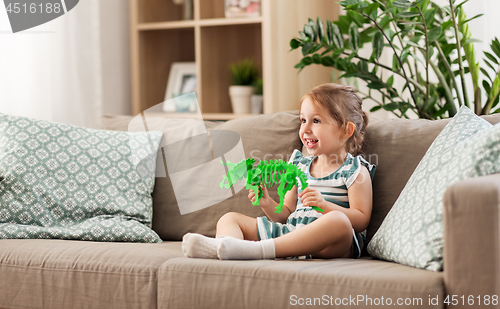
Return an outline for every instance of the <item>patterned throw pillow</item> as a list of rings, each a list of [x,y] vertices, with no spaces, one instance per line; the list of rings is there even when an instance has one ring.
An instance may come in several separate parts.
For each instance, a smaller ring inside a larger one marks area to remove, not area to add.
[[[445,191],[452,184],[465,179],[500,172],[500,163],[497,159],[500,155],[500,125],[493,126],[476,115],[466,107],[462,107],[455,117],[450,121],[431,145],[412,175],[392,208],[368,245],[368,252],[375,257],[415,267],[436,271],[442,270],[443,244],[443,204],[442,199]]]
[[[134,133],[96,130],[14,116],[0,114],[0,175],[3,179],[0,183],[0,239],[25,238],[50,238],[106,241],[161,242],[157,234],[150,229],[152,218],[152,193],[154,184],[156,156],[162,134],[158,132]]]

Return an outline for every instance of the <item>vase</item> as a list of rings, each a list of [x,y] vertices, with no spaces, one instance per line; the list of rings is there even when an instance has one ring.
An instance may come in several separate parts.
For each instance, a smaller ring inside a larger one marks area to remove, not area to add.
[[[251,107],[251,95],[255,92],[255,88],[251,86],[230,86],[229,91],[233,112],[233,113],[238,114],[246,114],[250,113]]]
[[[263,95],[252,95],[251,98],[251,113],[254,114],[262,114],[263,112]]]

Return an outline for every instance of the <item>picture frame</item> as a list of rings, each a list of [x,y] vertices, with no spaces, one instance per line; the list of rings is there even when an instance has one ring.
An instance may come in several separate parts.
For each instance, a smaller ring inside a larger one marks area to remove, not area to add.
[[[181,96],[188,93],[196,92],[197,88],[197,81],[196,62],[174,62],[171,66],[164,99],[163,110],[165,112],[176,112],[180,111],[178,107],[176,107],[175,100],[170,100],[176,97]],[[182,112],[186,112],[183,109]]]
[[[225,0],[225,18],[240,17],[257,17],[261,15],[261,0]]]

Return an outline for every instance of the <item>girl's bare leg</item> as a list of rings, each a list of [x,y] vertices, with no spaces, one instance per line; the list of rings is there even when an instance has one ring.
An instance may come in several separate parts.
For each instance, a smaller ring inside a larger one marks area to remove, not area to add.
[[[256,219],[238,213],[230,212],[221,217],[218,221],[217,226],[216,238],[207,237],[203,235],[194,233],[188,233],[183,236],[182,249],[184,253],[187,257],[202,258],[218,258],[217,249],[221,239],[217,237],[226,236],[231,236],[235,238],[249,240],[258,240],[257,227],[257,223]]]
[[[337,211],[333,211],[324,215],[313,222],[292,232],[273,239],[268,239],[256,242],[241,240],[241,233],[239,239],[234,238],[237,231],[245,230],[238,225],[229,230],[229,225],[227,235],[234,237],[221,238],[218,247],[218,255],[219,259],[263,259],[279,257],[291,257],[311,254],[315,257],[320,258],[325,258],[348,257],[352,256],[352,239],[353,235],[351,223],[345,214]],[[228,234],[234,230],[234,234]]]
[[[332,211],[319,218],[313,222],[289,233],[274,239],[275,247],[276,257],[289,257],[306,255],[311,254],[316,258],[329,258],[348,257],[352,256],[352,239],[353,235],[351,223],[344,213],[337,211]]]
[[[257,220],[254,218],[248,216],[233,212],[229,212],[222,216],[217,223],[216,237],[225,236],[230,236],[239,239],[258,241],[257,224]]]
[[[222,260],[257,259],[271,259],[275,258],[274,239],[269,239],[258,242],[257,219],[236,213],[227,213],[217,222],[217,237],[224,236],[229,236],[231,237],[216,238],[219,242],[217,248],[218,258]]]

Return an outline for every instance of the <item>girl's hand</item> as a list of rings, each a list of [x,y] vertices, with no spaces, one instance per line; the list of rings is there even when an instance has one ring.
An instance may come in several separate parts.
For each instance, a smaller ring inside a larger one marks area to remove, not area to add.
[[[266,186],[262,185],[260,186],[260,190],[262,190],[263,195],[260,200],[259,206],[262,208],[266,208],[270,203],[270,197],[267,189]],[[250,189],[249,192],[248,197],[253,204],[256,198],[256,195],[254,190]]]
[[[318,190],[312,189],[310,187],[306,187],[298,196],[303,204],[303,206],[310,206],[308,207],[316,206],[322,209],[325,209],[324,205],[326,205],[326,201]]]

